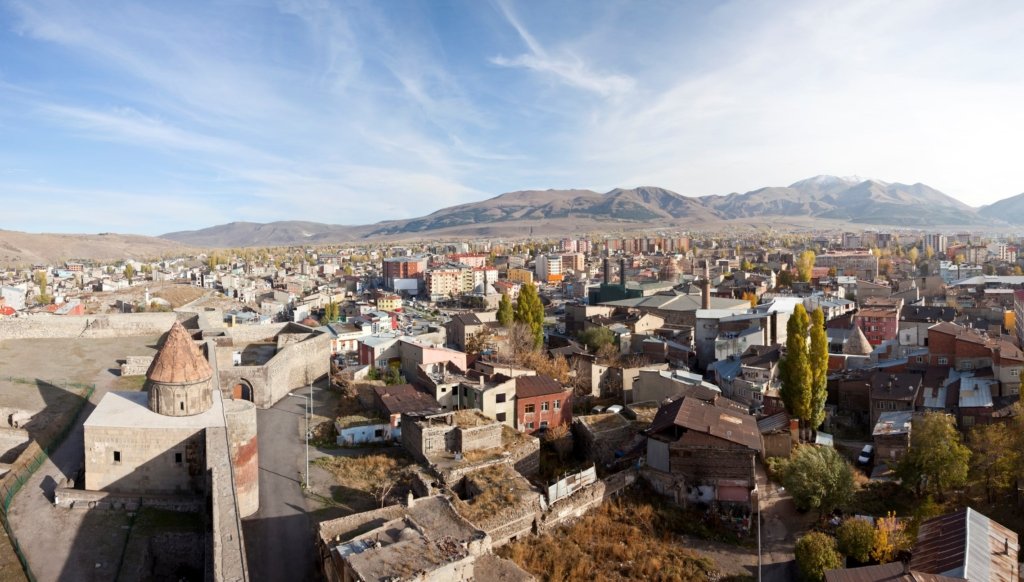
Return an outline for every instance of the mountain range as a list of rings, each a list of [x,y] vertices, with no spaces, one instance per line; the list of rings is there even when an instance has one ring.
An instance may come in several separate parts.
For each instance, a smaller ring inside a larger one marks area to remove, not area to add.
[[[285,220],[266,224],[238,222],[198,230],[167,233],[162,238],[198,247],[265,246],[296,244],[320,244],[384,238],[397,239],[455,236],[524,236],[532,232],[538,236],[555,236],[575,233],[625,231],[658,228],[710,229],[730,224],[756,226],[760,224],[799,226],[826,225],[862,225],[920,227],[991,225],[1004,228],[1024,221],[1024,194],[976,209],[922,183],[909,185],[855,177],[817,176],[782,187],[766,187],[744,193],[689,197],[658,187],[618,188],[602,194],[591,190],[538,190],[509,192],[486,200],[449,207],[419,218],[385,221],[370,225],[348,226]]]

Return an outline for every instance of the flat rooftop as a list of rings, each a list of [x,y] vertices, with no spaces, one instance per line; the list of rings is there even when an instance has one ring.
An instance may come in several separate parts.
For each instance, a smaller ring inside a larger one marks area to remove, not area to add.
[[[197,415],[178,417],[166,416],[151,411],[148,406],[148,392],[142,391],[133,392],[121,391],[107,392],[83,425],[87,427],[158,429],[199,429],[217,426],[224,426],[223,405],[219,390],[213,390],[213,404],[209,410]]]

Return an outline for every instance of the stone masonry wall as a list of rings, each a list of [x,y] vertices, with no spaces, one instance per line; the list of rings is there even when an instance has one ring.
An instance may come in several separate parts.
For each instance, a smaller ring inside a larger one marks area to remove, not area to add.
[[[496,448],[502,446],[502,425],[497,423],[494,423],[483,426],[466,428],[459,427],[456,432],[458,436],[457,441],[458,450],[463,453],[476,450],[482,450]]]
[[[121,376],[138,376],[146,374],[155,357],[151,356],[126,356],[126,362],[121,367]]]
[[[635,483],[637,479],[637,472],[633,468],[609,476],[590,485],[565,498],[559,500],[550,506],[538,522],[538,530],[542,533],[548,531],[566,521],[580,517],[592,508],[597,506]]]
[[[248,579],[248,574],[241,519],[238,509],[233,473],[231,465],[227,431],[224,427],[214,427],[206,429],[206,440],[209,482],[209,491],[211,499],[212,523],[212,563],[207,566],[212,569],[214,580],[220,582],[241,582]]]
[[[188,317],[190,314],[169,312],[153,313],[71,316],[39,315],[0,319],[0,339],[23,339],[74,338],[79,337],[106,338],[130,336],[160,335],[167,332],[175,321]]]

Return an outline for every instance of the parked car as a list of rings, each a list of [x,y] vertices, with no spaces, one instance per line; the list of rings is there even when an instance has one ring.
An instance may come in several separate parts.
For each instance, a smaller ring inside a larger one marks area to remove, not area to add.
[[[608,407],[604,412],[621,413],[623,409],[622,405],[615,404]]]
[[[858,457],[857,460],[858,465],[865,466],[870,465],[873,459],[874,455],[874,446],[871,444],[866,444],[863,448]]]

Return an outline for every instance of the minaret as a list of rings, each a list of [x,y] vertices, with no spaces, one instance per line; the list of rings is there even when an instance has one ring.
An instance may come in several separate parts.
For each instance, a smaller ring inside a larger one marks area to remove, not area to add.
[[[705,258],[704,265],[704,275],[700,282],[702,298],[702,309],[711,309],[710,276],[709,261]]]

